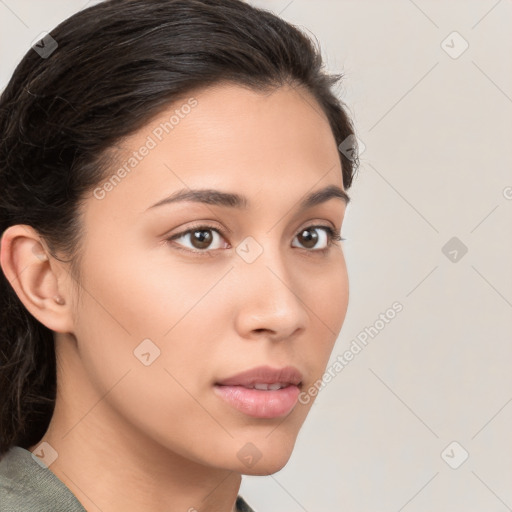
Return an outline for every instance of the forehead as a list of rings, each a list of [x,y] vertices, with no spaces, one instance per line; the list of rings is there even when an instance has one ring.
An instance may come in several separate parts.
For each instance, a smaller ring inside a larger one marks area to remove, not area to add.
[[[117,161],[100,185],[111,183],[101,207],[117,204],[119,208],[127,208],[129,203],[140,212],[176,190],[186,188],[211,188],[238,191],[243,195],[262,194],[268,200],[285,200],[283,193],[297,198],[314,189],[333,183],[343,189],[340,158],[328,120],[315,99],[305,90],[287,86],[269,91],[261,92],[233,84],[218,84],[184,97],[158,114],[150,123],[123,141],[116,155]]]

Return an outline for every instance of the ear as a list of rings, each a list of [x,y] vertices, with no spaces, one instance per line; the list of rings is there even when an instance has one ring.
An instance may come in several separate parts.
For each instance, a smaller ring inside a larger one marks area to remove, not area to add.
[[[11,226],[4,231],[0,243],[0,265],[5,275],[18,297],[30,313],[41,323],[55,332],[72,332],[73,326],[70,305],[71,301],[68,272],[59,261],[55,260],[50,254],[41,236],[31,226],[18,224]]]

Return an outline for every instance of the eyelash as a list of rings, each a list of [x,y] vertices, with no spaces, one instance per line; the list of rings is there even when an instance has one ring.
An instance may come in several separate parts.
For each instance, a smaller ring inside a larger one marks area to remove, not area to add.
[[[303,231],[316,228],[326,230],[328,238],[328,243],[326,247],[322,249],[303,249],[309,252],[326,254],[337,241],[345,241],[346,239],[342,237],[331,227],[327,225],[311,225],[303,228],[296,234],[300,234]],[[204,224],[202,224],[188,229],[188,230],[175,234],[165,240],[171,242],[182,237],[183,236],[198,231],[206,231],[210,230],[216,232],[224,238],[224,233],[215,226]],[[204,249],[206,250],[201,250],[185,248],[176,245],[176,249],[201,256],[211,256],[212,250]]]

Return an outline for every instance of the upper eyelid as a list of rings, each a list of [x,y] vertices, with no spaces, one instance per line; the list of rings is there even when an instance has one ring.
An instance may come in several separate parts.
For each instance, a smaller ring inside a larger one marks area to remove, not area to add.
[[[215,231],[222,236],[224,236],[224,230],[215,226],[208,225],[206,222],[202,224],[198,224],[187,229],[166,237],[167,240],[171,239],[172,240],[180,237],[202,228],[206,228],[206,230],[210,230]],[[317,222],[305,226],[296,231],[295,236],[302,230],[315,227],[320,228],[328,229],[332,229],[335,234],[339,233],[339,230],[334,226],[323,225]],[[228,234],[233,234],[233,230],[225,229]]]

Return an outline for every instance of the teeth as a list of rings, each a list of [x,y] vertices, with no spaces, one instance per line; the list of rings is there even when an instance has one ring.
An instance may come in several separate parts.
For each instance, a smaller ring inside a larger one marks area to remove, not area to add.
[[[284,385],[286,384],[278,383],[267,384],[263,383],[257,383],[255,384],[254,385],[254,389],[261,390],[278,390],[286,386]]]

